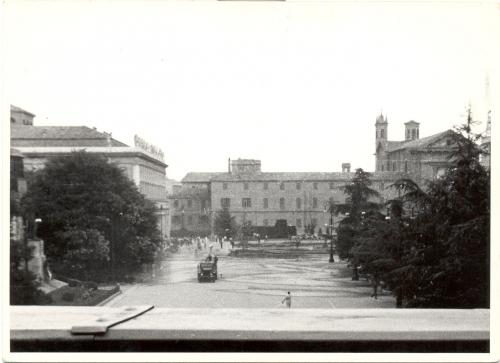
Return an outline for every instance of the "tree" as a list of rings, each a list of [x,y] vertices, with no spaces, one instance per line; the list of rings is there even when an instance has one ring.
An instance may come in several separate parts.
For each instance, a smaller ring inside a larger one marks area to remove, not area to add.
[[[468,110],[467,122],[455,130],[456,151],[450,156],[454,164],[441,178],[430,182],[424,192],[414,184],[401,181],[395,186],[406,192],[401,199],[418,206],[416,218],[407,220],[407,225],[401,234],[402,256],[398,267],[391,272],[393,279],[401,289],[401,296],[407,306],[415,307],[454,308],[489,308],[489,299],[490,203],[490,173],[482,167],[478,160],[481,150],[477,145],[478,136],[472,133],[471,128],[473,124],[471,111]]]
[[[345,258],[351,255],[351,250],[357,242],[357,239],[360,235],[364,219],[373,213],[378,212],[380,205],[372,201],[372,199],[379,196],[378,192],[370,187],[371,183],[370,178],[370,174],[358,167],[351,182],[344,186],[344,192],[347,196],[345,205],[335,205],[330,203],[328,207],[330,212],[332,207],[334,213],[341,212],[346,213],[346,217],[340,222],[337,231],[338,238],[337,241],[337,249],[340,257]]]
[[[51,159],[42,170],[38,171],[28,180],[29,184],[28,192],[22,200],[22,204],[24,212],[43,219],[37,231],[39,236],[45,240],[46,254],[55,272],[77,278],[92,278],[100,280],[111,275],[105,271],[123,270],[134,271],[143,263],[152,262],[156,251],[160,247],[161,240],[157,225],[154,205],[145,198],[125,175],[119,167],[107,161],[105,157],[81,151]]]
[[[224,208],[218,211],[214,220],[214,230],[217,235],[221,237],[223,236],[235,238],[237,231],[237,226],[234,217],[230,215],[228,208]]]

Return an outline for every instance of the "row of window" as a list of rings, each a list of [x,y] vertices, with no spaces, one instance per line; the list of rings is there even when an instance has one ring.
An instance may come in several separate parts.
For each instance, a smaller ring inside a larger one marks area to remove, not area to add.
[[[302,188],[303,182],[296,182],[295,185],[295,189],[297,190],[301,190]],[[268,190],[269,188],[269,182],[263,182],[262,185],[262,189],[264,190]],[[251,183],[245,182],[243,184],[243,189],[245,190],[249,190],[250,184]],[[314,182],[312,183],[314,191],[318,189],[318,182]],[[223,191],[228,189],[228,183],[224,182],[222,186]],[[280,190],[285,190],[285,183],[281,182],[279,185]],[[329,182],[329,189],[334,189],[335,187],[335,183],[333,182]]]
[[[387,166],[385,170],[384,162],[380,164],[380,169],[381,171],[400,171],[398,165],[399,164],[395,161],[392,162],[392,163],[389,161],[387,161]],[[408,173],[409,169],[408,165],[408,161],[404,161],[404,170],[402,170],[406,173]],[[391,170],[391,166],[392,166],[392,170]]]
[[[241,203],[242,208],[252,208],[252,198],[242,198]],[[220,203],[222,208],[231,208],[231,198],[225,198],[221,198]],[[263,198],[262,203],[262,207],[265,209],[269,208],[269,198]],[[297,209],[302,209],[302,198],[296,198],[295,203]],[[281,197],[279,200],[280,209],[285,209],[285,198]],[[318,208],[318,198],[314,197],[312,200],[312,208]]]
[[[201,200],[200,203],[200,210],[203,211],[210,207],[210,203],[209,200]],[[188,199],[186,200],[187,208],[192,208],[193,206],[193,201],[192,199]],[[175,199],[173,203],[174,208],[179,209],[180,203],[178,199]],[[184,205],[181,206],[184,207]]]

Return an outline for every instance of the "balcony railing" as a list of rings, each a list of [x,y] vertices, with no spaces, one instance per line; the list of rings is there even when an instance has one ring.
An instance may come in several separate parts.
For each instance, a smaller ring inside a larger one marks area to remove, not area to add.
[[[111,327],[103,334],[72,335],[72,327],[84,325],[103,324],[116,314],[119,308],[97,307],[11,306],[10,311],[10,325],[11,351],[16,352],[82,351],[87,352],[105,351],[212,352],[235,352],[248,351],[271,352],[466,352],[489,353],[490,325],[490,314],[488,309],[459,310],[455,309],[251,309],[188,309],[154,308],[134,318]]]

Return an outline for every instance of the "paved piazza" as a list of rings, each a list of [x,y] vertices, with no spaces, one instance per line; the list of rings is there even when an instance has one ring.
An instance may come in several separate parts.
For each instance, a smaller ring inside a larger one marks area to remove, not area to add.
[[[308,255],[295,259],[251,258],[230,257],[224,249],[215,251],[219,257],[218,272],[223,275],[214,283],[208,282],[198,283],[197,278],[197,263],[207,254],[201,252],[196,255],[190,248],[184,247],[177,253],[173,254],[160,266],[155,278],[149,282],[122,286],[123,293],[109,302],[106,306],[116,306],[152,304],[157,307],[188,308],[286,308],[281,302],[287,291],[292,292],[292,308],[394,308],[394,298],[387,292],[380,293],[378,301],[370,297],[372,289],[368,281],[351,281],[350,274],[345,262],[328,263],[328,255]]]

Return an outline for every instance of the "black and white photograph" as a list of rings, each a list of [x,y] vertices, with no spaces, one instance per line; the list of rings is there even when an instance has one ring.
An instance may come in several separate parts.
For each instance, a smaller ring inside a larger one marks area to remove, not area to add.
[[[495,242],[495,197],[495,147],[490,147],[499,121],[500,87],[500,1],[176,0],[139,1],[135,0],[6,0],[1,3],[2,151],[2,231],[2,328],[3,360],[7,362],[168,361],[398,361],[492,362],[500,359],[496,335],[500,254]]]

